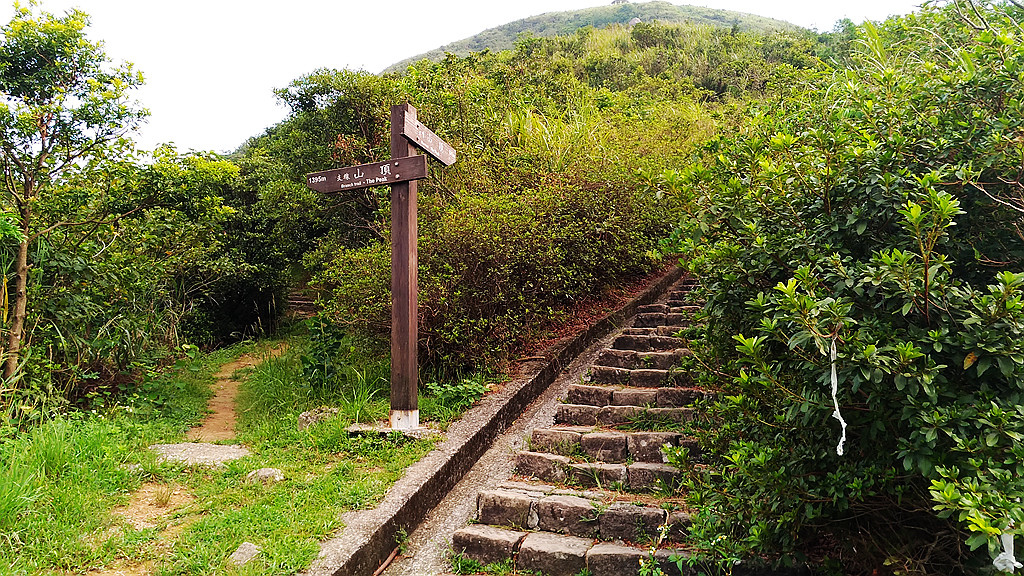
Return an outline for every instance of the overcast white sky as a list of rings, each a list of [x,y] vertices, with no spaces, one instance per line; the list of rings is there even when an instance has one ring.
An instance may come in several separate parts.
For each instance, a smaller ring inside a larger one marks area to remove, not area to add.
[[[147,83],[136,95],[152,116],[135,138],[144,149],[171,141],[181,149],[229,151],[284,118],[287,109],[277,103],[273,89],[287,86],[293,80],[320,67],[360,69],[375,73],[398,61],[515,20],[547,12],[573,10],[610,4],[612,0],[295,0],[272,2],[261,0],[40,0],[43,10],[58,14],[76,6],[92,16],[89,37],[105,42],[108,55],[116,61],[132,61],[143,73]],[[912,11],[922,0],[702,0],[692,4],[764,15],[823,31],[831,30],[836,20],[847,17],[858,23],[866,19],[876,20]],[[0,22],[7,23],[13,14],[11,0],[0,0]]]

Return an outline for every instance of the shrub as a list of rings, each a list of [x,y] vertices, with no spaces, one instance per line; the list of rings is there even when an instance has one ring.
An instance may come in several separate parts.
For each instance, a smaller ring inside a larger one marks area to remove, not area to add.
[[[451,204],[428,198],[421,209],[420,273],[421,347],[426,363],[456,368],[501,363],[512,350],[542,329],[555,308],[588,296],[626,276],[647,273],[657,261],[649,255],[664,227],[657,220],[659,208],[650,194],[620,190],[565,188],[536,190],[517,194],[466,194]],[[339,322],[353,322],[384,337],[390,324],[390,270],[387,247],[380,242],[358,250],[342,249],[317,280],[333,288],[328,313]]]
[[[696,513],[694,535],[712,552],[730,558],[772,553],[791,563],[816,546],[846,558],[847,570],[869,570],[886,561],[908,571],[976,571],[1000,550],[1000,533],[1020,534],[1024,411],[1020,408],[1024,366],[1024,274],[1019,274],[1024,239],[1020,234],[1019,146],[1011,145],[1021,127],[1019,70],[1024,69],[1024,50],[1008,39],[1017,25],[1000,13],[989,12],[990,31],[974,31],[949,10],[930,10],[860,30],[849,69],[787,76],[773,98],[750,107],[750,122],[740,133],[709,145],[708,162],[682,172],[697,196],[691,221],[676,231],[679,245],[692,249],[690,264],[708,291],[709,344],[733,379],[710,410],[705,439],[719,456],[712,467],[690,477]]]

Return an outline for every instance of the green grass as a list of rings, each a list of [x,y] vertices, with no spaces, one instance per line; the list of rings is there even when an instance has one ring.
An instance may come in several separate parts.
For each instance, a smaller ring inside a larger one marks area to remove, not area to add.
[[[289,348],[280,356],[238,374],[243,379],[238,406],[238,441],[250,448],[252,455],[217,469],[161,464],[147,448],[152,443],[181,441],[183,433],[203,419],[215,374],[224,363],[245,354],[264,355],[275,343],[246,344],[206,355],[194,353],[165,374],[148,377],[132,395],[105,399],[102,408],[56,416],[39,425],[0,420],[0,576],[73,573],[149,560],[160,575],[239,574],[293,574],[310,565],[323,541],[342,528],[341,513],[376,506],[405,469],[432,449],[433,441],[411,441],[402,436],[352,436],[346,430],[351,423],[386,420],[389,408],[388,359],[351,345],[327,378],[307,379],[310,342],[303,334],[289,338]],[[173,522],[185,527],[169,543],[156,527],[138,531],[111,511],[126,502],[145,481],[181,486],[193,496],[192,502],[177,510]],[[434,378],[420,405],[424,419],[443,427],[456,418],[487,389],[488,379],[482,375]],[[339,407],[339,415],[300,432],[296,426],[299,413],[319,406]],[[228,556],[245,540],[263,549],[254,562],[241,569],[227,567]],[[263,467],[281,468],[286,480],[269,486],[245,482],[246,473]]]
[[[262,553],[239,574],[291,574],[309,565],[319,551],[319,543],[341,528],[341,513],[375,506],[404,470],[434,447],[432,441],[411,441],[403,437],[351,436],[346,429],[353,422],[387,417],[386,383],[377,378],[368,381],[364,375],[373,371],[354,369],[325,385],[313,386],[303,377],[302,364],[306,343],[298,338],[287,352],[254,368],[243,386],[239,404],[239,440],[251,448],[253,455],[229,464],[224,471],[185,470],[175,479],[191,487],[198,501],[192,512],[201,518],[179,537],[159,573],[180,574],[220,573],[227,570],[226,559],[244,540],[260,546]],[[338,416],[299,432],[296,427],[299,413],[323,405],[336,405],[342,409]],[[271,486],[244,483],[246,473],[264,466],[282,469],[286,480]]]
[[[110,530],[117,522],[110,513],[113,506],[127,502],[127,495],[159,469],[146,446],[159,441],[174,440],[203,416],[215,369],[229,357],[242,353],[244,346],[206,356],[187,359],[168,373],[150,375],[140,386],[137,393],[106,403],[104,408],[55,416],[40,424],[28,424],[0,416],[0,574],[30,574],[63,571],[83,571],[108,565],[118,559],[141,559],[147,543],[153,539],[153,531]]]

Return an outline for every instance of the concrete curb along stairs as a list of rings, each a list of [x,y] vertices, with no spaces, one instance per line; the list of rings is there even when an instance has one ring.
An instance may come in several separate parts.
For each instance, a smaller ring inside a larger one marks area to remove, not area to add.
[[[646,427],[676,429],[693,418],[692,408],[686,407],[707,394],[694,386],[689,374],[675,369],[689,353],[684,341],[672,336],[688,325],[697,308],[685,300],[692,284],[681,279],[662,302],[640,306],[632,327],[624,330],[591,366],[589,382],[570,385],[564,404],[559,404],[552,427],[533,429],[528,449],[515,454],[516,478],[494,489],[481,491],[477,499],[477,523],[456,531],[452,538],[453,551],[484,564],[512,558],[517,569],[534,571],[550,576],[572,576],[587,568],[593,576],[627,576],[639,574],[641,560],[649,555],[654,543],[663,541],[654,557],[668,576],[682,573],[671,559],[687,555],[672,546],[683,542],[691,518],[671,488],[680,471],[664,463],[662,445],[687,446],[696,457],[697,443],[678,431],[646,431]]]
[[[595,341],[611,333],[636,313],[639,308],[652,303],[683,275],[681,269],[674,268],[654,282],[640,295],[619,309],[601,319],[582,333],[547,350],[543,359],[521,365],[521,375],[486,397],[449,428],[444,441],[432,452],[408,469],[376,509],[349,513],[345,519],[346,527],[338,537],[324,544],[318,557],[304,574],[310,576],[369,576],[389,557],[400,533],[411,533],[454,485],[467,473],[500,433],[507,428],[544,389],[551,384],[563,367]]]

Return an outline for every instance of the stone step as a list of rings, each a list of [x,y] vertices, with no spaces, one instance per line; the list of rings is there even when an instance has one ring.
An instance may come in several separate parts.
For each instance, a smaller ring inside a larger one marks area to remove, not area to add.
[[[638,314],[683,314],[688,315],[691,319],[697,313],[701,311],[703,307],[687,303],[673,302],[673,306],[668,303],[664,303],[641,306],[638,309]]]
[[[629,546],[624,543],[596,542],[591,538],[542,531],[534,532],[524,532],[483,525],[472,525],[454,532],[452,540],[453,552],[486,565],[511,557],[517,569],[552,576],[574,576],[586,570],[593,576],[634,576],[640,573],[641,560],[650,553],[643,546]],[[674,559],[687,557],[686,550],[666,548],[656,551],[655,556],[659,566],[666,576],[682,576]]]
[[[578,463],[566,456],[544,452],[520,451],[515,454],[515,472],[525,477],[538,479],[544,482],[569,483],[581,486],[637,492],[651,492],[661,490],[675,485],[681,477],[681,472],[673,466],[655,462],[642,462],[610,464],[601,462],[591,463]]]
[[[522,530],[539,530],[601,540],[622,540],[632,542],[656,541],[662,527],[667,525],[666,541],[679,542],[684,540],[691,521],[689,514],[678,508],[677,502],[653,500],[638,502],[616,501],[619,495],[609,492],[569,490],[520,482],[506,482],[496,489],[481,491],[477,497],[476,520],[479,524]]]
[[[686,446],[692,456],[696,456],[700,448],[694,439],[677,432],[624,432],[583,427],[553,427],[533,429],[530,439],[530,450],[538,452],[543,452],[607,463],[624,463],[628,461],[665,463],[662,446]]]
[[[595,363],[597,365],[621,368],[632,370],[637,369],[649,369],[666,370],[679,365],[683,357],[692,356],[692,352],[684,347],[674,350],[664,351],[639,352],[631,350],[623,350],[607,349],[602,351]]]
[[[639,368],[631,369],[599,365],[591,365],[589,372],[590,382],[594,384],[602,384],[648,388],[670,386],[691,386],[694,380],[692,374],[686,370],[656,369]],[[690,354],[687,349],[683,355]]]
[[[653,336],[674,337],[681,330],[677,327],[665,326],[654,328],[642,328],[632,327],[623,329],[621,335],[628,336]]]
[[[686,327],[692,318],[692,314],[688,313],[639,313],[634,317],[633,326],[638,328],[649,327],[671,326],[680,329]]]
[[[499,562],[507,558],[512,558],[519,552],[521,542],[526,536],[526,532],[522,532],[498,528],[486,525],[473,525],[456,531],[453,535],[452,542],[454,551],[463,555],[484,565]]]
[[[668,301],[679,300],[683,300],[687,301],[692,300],[692,295],[691,293],[693,285],[691,285],[684,288],[681,286],[677,289],[673,290],[668,293],[667,299]]]
[[[669,351],[685,347],[685,342],[681,339],[667,336],[655,335],[641,335],[623,334],[615,339],[611,347],[620,350],[632,350],[640,352],[663,351]]]
[[[639,406],[599,406],[576,404],[562,404],[557,407],[555,423],[573,426],[618,426],[627,425],[642,420],[678,424],[683,424],[693,421],[694,411],[690,408],[650,408]]]
[[[566,403],[571,404],[601,406],[624,406],[631,405],[636,406],[670,408],[675,407],[687,407],[699,400],[710,398],[711,394],[699,388],[675,387],[650,388],[644,387],[596,386],[592,385],[575,384],[569,387],[566,398]]]

